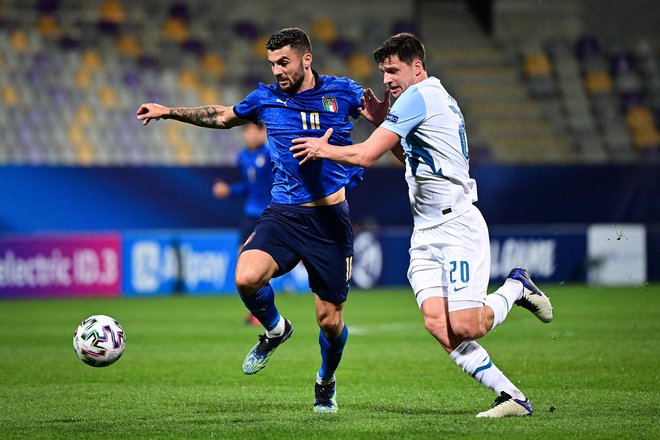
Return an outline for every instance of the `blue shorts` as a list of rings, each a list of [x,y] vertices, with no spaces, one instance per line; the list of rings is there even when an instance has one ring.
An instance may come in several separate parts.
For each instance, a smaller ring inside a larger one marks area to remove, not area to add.
[[[349,214],[348,203],[345,201],[337,205],[313,207],[272,203],[264,212],[256,226],[253,236],[243,248],[243,251],[251,249],[261,250],[271,255],[279,267],[276,277],[291,271],[302,260],[309,276],[310,289],[323,300],[338,304],[345,302],[348,293],[353,253],[353,232]]]
[[[239,244],[243,245],[252,233],[253,232],[258,221],[259,217],[245,215],[240,221],[239,226]]]

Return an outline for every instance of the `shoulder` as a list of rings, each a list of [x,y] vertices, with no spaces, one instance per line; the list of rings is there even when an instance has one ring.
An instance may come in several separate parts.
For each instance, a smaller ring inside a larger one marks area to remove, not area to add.
[[[323,88],[327,90],[340,90],[353,92],[358,91],[362,93],[362,88],[358,82],[350,78],[344,77],[329,76],[323,75],[319,75],[323,80]]]
[[[424,104],[424,99],[422,95],[422,90],[420,90],[419,84],[415,84],[404,91],[398,99],[394,103],[392,107],[398,109],[413,107],[417,107]]]

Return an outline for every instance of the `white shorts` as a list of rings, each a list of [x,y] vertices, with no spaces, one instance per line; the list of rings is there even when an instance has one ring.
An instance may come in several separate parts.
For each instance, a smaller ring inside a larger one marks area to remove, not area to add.
[[[451,311],[484,306],[490,274],[490,245],[487,225],[481,213],[476,206],[472,206],[466,213],[435,227],[414,231],[411,238],[410,259],[408,277],[419,306],[429,297],[447,297],[449,310]]]

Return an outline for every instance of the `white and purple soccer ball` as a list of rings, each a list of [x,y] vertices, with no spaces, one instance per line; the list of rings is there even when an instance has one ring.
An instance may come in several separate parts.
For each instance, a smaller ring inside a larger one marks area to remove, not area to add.
[[[114,318],[104,315],[93,315],[84,320],[77,328],[73,337],[73,344],[74,350],[79,358],[88,365],[95,367],[103,367],[111,365],[121,357],[126,347],[126,338],[122,327]]]

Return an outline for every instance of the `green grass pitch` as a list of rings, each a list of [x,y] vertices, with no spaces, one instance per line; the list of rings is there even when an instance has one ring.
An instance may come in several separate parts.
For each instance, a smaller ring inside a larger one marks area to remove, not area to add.
[[[660,423],[656,418],[660,400],[660,284],[633,288],[597,288],[567,285],[545,286],[555,306],[555,321],[546,325],[524,310],[514,307],[506,322],[481,341],[495,363],[530,397],[535,409],[534,417],[490,420],[476,419],[475,414],[489,407],[495,395],[462,373],[425,330],[410,290],[351,291],[345,315],[351,333],[337,377],[340,414],[313,414],[313,382],[320,360],[312,295],[279,295],[276,302],[282,313],[294,323],[294,336],[275,352],[267,368],[253,377],[242,374],[240,366],[260,330],[243,325],[244,307],[236,296],[0,301],[0,439],[26,438],[104,439],[177,438],[325,439],[554,438],[660,438]],[[111,367],[96,369],[83,364],[74,354],[70,340],[77,323],[91,314],[109,314],[121,322],[128,338],[124,357]]]

